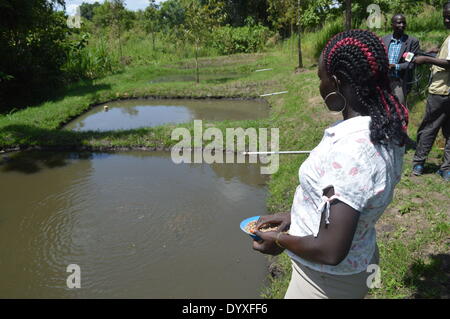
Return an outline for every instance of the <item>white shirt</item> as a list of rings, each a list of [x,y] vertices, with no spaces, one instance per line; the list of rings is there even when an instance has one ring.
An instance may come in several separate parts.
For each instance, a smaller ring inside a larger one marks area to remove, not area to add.
[[[340,275],[348,275],[366,271],[376,247],[375,224],[392,200],[394,187],[400,181],[403,162],[404,148],[390,144],[386,146],[371,143],[369,125],[371,120],[370,116],[359,116],[344,121],[340,121],[325,130],[325,134],[319,144],[301,166],[299,170],[299,178],[300,184],[296,190],[291,210],[291,224],[289,234],[296,236],[318,235],[322,212],[326,215],[326,222],[332,224],[334,219],[329,214],[329,205],[335,198],[347,204],[360,213],[358,223],[351,247],[347,256],[340,264],[333,266],[314,263],[303,259],[291,252],[287,251],[291,258],[317,271]],[[329,199],[323,195],[323,190],[333,185],[335,195]]]
[[[448,54],[446,60],[450,60],[450,41],[448,41]]]

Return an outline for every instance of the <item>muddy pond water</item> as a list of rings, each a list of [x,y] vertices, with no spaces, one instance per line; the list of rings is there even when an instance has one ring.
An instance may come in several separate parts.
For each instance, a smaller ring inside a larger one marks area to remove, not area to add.
[[[251,239],[239,230],[239,222],[247,217],[266,214],[266,176],[260,174],[260,166],[256,164],[173,164],[169,153],[130,152],[126,153],[82,153],[24,152],[9,156],[5,161],[0,158],[0,196],[1,200],[0,227],[0,298],[258,298],[267,273],[267,258],[251,249]],[[65,283],[70,274],[65,270],[70,263],[79,265],[81,272],[81,288],[69,289]]]
[[[197,100],[193,99],[183,100],[166,100],[138,99],[136,100],[128,100],[116,101],[100,105],[96,107],[72,121],[65,126],[66,129],[77,131],[83,131],[94,130],[103,131],[123,129],[132,129],[144,127],[151,127],[166,124],[176,124],[189,122],[195,119],[211,121],[257,119],[269,117],[269,107],[267,103],[261,100]],[[109,106],[105,112],[105,105]]]

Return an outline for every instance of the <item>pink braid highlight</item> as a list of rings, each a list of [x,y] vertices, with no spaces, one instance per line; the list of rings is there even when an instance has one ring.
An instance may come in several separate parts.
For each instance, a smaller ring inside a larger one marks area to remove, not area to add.
[[[378,85],[376,88],[379,93],[380,97],[381,97],[382,103],[385,109],[388,116],[389,118],[391,115],[388,104],[386,100],[380,87]]]
[[[379,72],[379,68],[376,59],[368,46],[357,39],[353,38],[344,38],[336,43],[335,45],[330,51],[327,57],[328,63],[329,65],[331,62],[331,58],[336,51],[337,50],[341,47],[348,45],[358,46],[357,47],[362,51],[368,62],[374,76],[376,76]]]
[[[396,100],[393,95],[390,95],[390,99],[394,104],[396,109],[396,113],[397,113],[400,119],[402,119],[402,128],[405,132],[407,129],[407,121],[405,121],[405,117],[407,117],[405,111],[405,107]],[[399,105],[402,107],[402,111],[404,112],[401,112]]]

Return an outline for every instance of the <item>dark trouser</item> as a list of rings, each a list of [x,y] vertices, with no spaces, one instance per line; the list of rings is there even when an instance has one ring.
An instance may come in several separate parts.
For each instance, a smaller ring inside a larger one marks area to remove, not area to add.
[[[424,118],[418,130],[417,137],[417,146],[413,161],[414,165],[420,164],[423,165],[432,147],[436,137],[441,127],[445,140],[444,162],[440,169],[444,171],[450,170],[450,96],[437,95],[433,94],[429,94]]]
[[[406,106],[406,92],[404,92],[403,86],[403,82],[402,80],[398,78],[390,78],[391,85],[391,89],[394,94],[398,99],[400,103]]]

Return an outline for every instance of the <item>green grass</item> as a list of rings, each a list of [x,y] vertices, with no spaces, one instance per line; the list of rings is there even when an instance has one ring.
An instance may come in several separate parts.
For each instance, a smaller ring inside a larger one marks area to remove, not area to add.
[[[277,62],[277,55],[264,56],[261,60],[259,55],[251,56],[238,55],[228,64],[214,63],[214,59],[205,59],[200,61],[207,66],[201,68],[200,83],[184,82],[149,83],[153,78],[163,75],[178,74],[176,75],[193,74],[195,70],[188,68],[181,68],[177,65],[169,65],[165,67],[148,66],[144,67],[140,66],[129,67],[123,72],[97,80],[87,81],[77,83],[45,103],[12,113],[0,116],[0,147],[5,149],[20,146],[91,146],[95,147],[99,145],[115,147],[124,145],[154,147],[168,147],[174,143],[170,139],[170,126],[118,132],[97,133],[93,132],[84,133],[68,132],[58,130],[63,124],[86,111],[94,105],[121,98],[145,97],[226,97],[257,98],[259,95],[284,88],[282,75],[283,67],[278,70],[270,80],[266,79],[264,75],[252,71]],[[222,81],[202,80],[202,74],[229,73],[243,74],[240,78],[232,78]],[[189,65],[190,61],[180,60],[178,65]],[[237,123],[244,128],[249,122]],[[241,58],[245,58],[246,64],[239,64]],[[215,65],[208,68],[208,64]],[[143,134],[148,137],[143,139]]]

